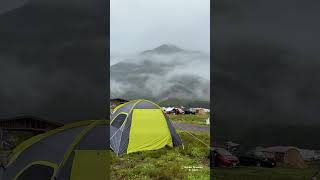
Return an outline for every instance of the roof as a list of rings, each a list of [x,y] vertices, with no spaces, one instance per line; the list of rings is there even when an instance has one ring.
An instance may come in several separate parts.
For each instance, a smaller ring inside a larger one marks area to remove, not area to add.
[[[49,124],[53,124],[58,126],[62,126],[64,125],[63,123],[49,120],[35,116],[31,115],[18,115],[20,116],[8,117],[4,118],[0,118],[0,122],[9,121],[19,120],[30,119],[34,120],[39,121],[45,122]]]

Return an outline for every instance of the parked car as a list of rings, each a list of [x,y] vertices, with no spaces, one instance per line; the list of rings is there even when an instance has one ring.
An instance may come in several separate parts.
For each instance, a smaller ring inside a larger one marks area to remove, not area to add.
[[[276,166],[276,162],[272,159],[267,158],[262,152],[250,152],[243,155],[239,155],[238,158],[239,156],[240,165],[249,166],[265,167],[269,167],[271,168]]]
[[[239,164],[239,159],[235,156],[233,155],[228,151],[223,148],[215,148],[215,163],[213,163],[217,166],[230,167],[238,166]]]
[[[320,154],[316,154],[313,159],[314,160],[320,160]]]
[[[184,114],[190,114],[195,115],[195,112],[188,110],[184,110]]]

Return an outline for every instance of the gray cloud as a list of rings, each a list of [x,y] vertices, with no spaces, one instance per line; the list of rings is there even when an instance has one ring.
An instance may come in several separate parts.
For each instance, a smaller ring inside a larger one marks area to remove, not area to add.
[[[209,52],[210,44],[210,0],[186,0],[164,0],[160,1],[154,0],[111,0],[111,16],[110,20],[111,28],[111,52],[130,53],[134,53],[142,51],[151,47],[155,47],[161,44],[170,43],[183,47],[187,49],[198,50]]]
[[[29,1],[27,0],[2,0],[0,3],[0,15],[14,10],[23,6]]]
[[[210,61],[208,54],[199,53],[181,52],[183,53],[165,54],[131,55],[131,58],[127,57],[115,56],[120,62],[116,63],[111,66],[111,74],[110,78],[111,94],[112,98],[118,97],[134,99],[141,98],[151,98],[157,100],[165,98],[173,98],[193,100],[203,100],[208,101],[210,93],[209,79],[210,69],[209,65]]]

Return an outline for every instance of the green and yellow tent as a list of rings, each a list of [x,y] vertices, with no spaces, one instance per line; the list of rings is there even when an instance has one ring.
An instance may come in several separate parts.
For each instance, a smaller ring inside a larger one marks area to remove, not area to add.
[[[108,178],[109,163],[107,135],[108,122],[104,120],[89,120],[69,124],[64,126],[33,137],[25,141],[16,147],[13,152],[8,163],[3,171],[2,180],[64,180],[68,179],[73,180],[87,180],[93,178],[99,180],[104,180]]]
[[[166,146],[172,147],[182,145],[182,142],[179,136],[176,132],[175,129],[169,119],[162,110],[162,108],[156,104],[150,101],[146,100],[134,100],[116,107],[111,116],[110,133],[110,148],[118,155],[127,154],[140,151],[154,150],[162,148]]]

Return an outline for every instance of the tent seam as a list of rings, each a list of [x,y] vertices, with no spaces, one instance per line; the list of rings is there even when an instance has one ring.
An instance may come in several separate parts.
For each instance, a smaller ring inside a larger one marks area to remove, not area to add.
[[[65,153],[63,159],[60,163],[57,168],[57,171],[54,173],[53,177],[57,178],[56,177],[60,169],[65,163],[68,159],[73,150],[76,146],[86,134],[96,126],[99,124],[99,121],[96,121],[89,124],[88,125],[85,129],[81,131],[77,137],[76,137],[72,143],[68,148]]]
[[[128,114],[128,117],[126,119],[126,123],[123,124],[126,124],[128,119],[128,118],[130,115],[130,113],[131,115],[134,108],[138,103],[142,101],[143,100],[137,100],[137,102],[133,105]],[[121,131],[120,140],[119,145],[120,147],[122,135],[123,131]],[[119,149],[118,147],[117,156],[119,155]]]

